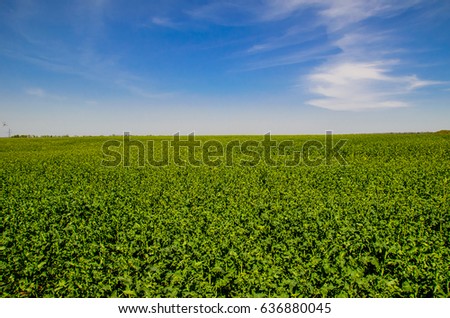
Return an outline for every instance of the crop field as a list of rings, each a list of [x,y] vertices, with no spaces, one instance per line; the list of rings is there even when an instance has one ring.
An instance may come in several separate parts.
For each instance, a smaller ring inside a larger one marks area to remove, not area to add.
[[[431,134],[387,134],[334,136],[335,140],[348,139],[340,151],[347,164],[333,160],[327,164],[286,166],[283,160],[285,154],[274,154],[275,164],[242,165],[238,161],[247,155],[237,153],[234,165],[177,165],[172,162],[165,166],[140,165],[137,146],[132,149],[129,166],[119,165],[114,167],[105,165],[102,144],[111,139],[122,141],[120,137],[0,138],[0,222],[1,236],[0,289],[2,297],[450,297],[450,135]],[[273,136],[274,140],[293,140],[295,149],[311,139],[324,140],[325,136]],[[230,140],[261,140],[261,136],[225,136],[221,137],[195,137],[202,141],[213,139],[225,143]],[[130,137],[135,140],[154,140],[156,145],[173,137]],[[322,150],[318,148],[312,151],[313,158],[321,158]],[[201,159],[202,154],[199,150],[194,154]]]

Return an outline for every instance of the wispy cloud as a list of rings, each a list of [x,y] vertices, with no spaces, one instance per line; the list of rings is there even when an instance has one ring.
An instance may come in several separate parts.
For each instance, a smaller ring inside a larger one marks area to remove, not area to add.
[[[309,93],[317,96],[307,102],[311,105],[334,110],[356,110],[392,107],[404,107],[408,105],[404,97],[414,90],[422,87],[439,84],[439,82],[421,79],[415,74],[397,75],[396,68],[398,64],[396,53],[402,52],[402,48],[398,47],[394,33],[389,30],[374,30],[361,23],[371,18],[386,18],[393,17],[420,4],[424,0],[412,0],[397,2],[386,0],[265,0],[256,5],[253,1],[241,2],[230,0],[207,4],[189,12],[192,17],[224,25],[232,25],[266,23],[291,19],[286,29],[278,34],[250,45],[244,53],[251,56],[257,56],[239,70],[249,71],[303,63],[321,59],[324,61],[321,67],[313,69],[311,73],[301,78],[302,86],[309,88]],[[299,23],[292,22],[294,17]],[[289,50],[282,49],[290,46]]]
[[[262,58],[256,61],[251,62],[241,69],[241,71],[249,71],[265,69],[281,66],[299,64],[309,62],[315,60],[324,59],[336,53],[334,48],[329,45],[324,45],[302,50],[296,52],[272,57]]]
[[[274,36],[258,43],[254,44],[246,50],[246,53],[251,54],[256,54],[263,53],[279,49],[306,43],[317,38],[317,31],[314,27],[294,26],[282,32],[280,35]]]
[[[369,28],[362,29],[360,22],[376,17],[392,17],[409,8],[415,6],[422,1],[416,0],[406,1],[399,3],[383,0],[342,0],[336,1],[314,0],[271,0],[263,18],[267,20],[281,19],[305,9],[313,10],[316,14],[317,22],[325,27],[331,40],[330,44],[339,49],[339,53],[328,56],[327,60],[319,67],[315,68],[308,76],[301,78],[301,82],[306,84],[310,92],[317,97],[306,102],[313,106],[334,110],[361,110],[383,108],[405,107],[409,105],[404,98],[414,90],[422,87],[439,84],[441,82],[421,79],[416,75],[394,75],[398,62],[393,60],[392,56],[399,48],[395,46],[395,37],[389,32],[374,31]]]
[[[272,20],[283,19],[305,9],[315,9],[322,23],[327,25],[330,31],[336,31],[350,25],[364,20],[370,17],[379,16],[385,16],[394,15],[401,11],[419,4],[422,0],[410,0],[394,2],[389,0],[337,0],[333,1],[325,0],[266,0],[261,15],[261,20]]]
[[[226,49],[216,51],[222,61],[231,56],[233,60],[229,65],[220,65],[219,70],[236,69],[247,71],[260,70],[281,66],[301,64],[302,72],[300,80],[302,89],[306,88],[310,105],[336,110],[352,110],[408,106],[408,94],[418,89],[443,83],[400,71],[405,68],[401,57],[407,50],[402,47],[395,30],[383,29],[383,22],[421,4],[427,0],[408,0],[396,2],[389,0],[251,0],[222,0],[175,6],[168,9],[158,3],[151,9],[129,12],[138,26],[144,21],[150,30],[140,30],[146,33],[161,32],[160,27],[176,29],[183,27],[200,30],[202,36],[195,36],[182,43],[179,37],[176,41],[166,38],[167,45],[176,43],[173,51],[184,45],[192,45],[189,50],[198,53],[201,49],[229,45]],[[40,32],[50,26],[42,19],[44,6],[28,1],[16,1],[22,5],[1,16],[13,31],[9,39],[0,44],[0,54],[33,64],[51,72],[73,75],[106,84],[101,86],[125,91],[134,96],[147,99],[166,98],[174,93],[161,91],[152,79],[150,73],[164,73],[163,67],[156,66],[137,68],[147,62],[133,62],[129,52],[134,52],[135,41],[120,40],[120,44],[112,45],[109,32],[118,27],[109,23],[116,18],[113,14],[120,6],[111,1],[100,0],[94,1],[83,0],[67,6],[63,15],[68,21],[59,32]],[[28,95],[42,98],[50,96],[44,90],[30,89]],[[221,26],[248,26],[238,35],[229,35],[236,29]],[[39,11],[41,30],[33,17]],[[51,14],[58,17],[58,6]],[[223,36],[210,37],[214,32]],[[144,45],[145,50],[151,50],[150,45]],[[215,23],[222,27],[210,27]],[[70,39],[63,38],[62,34],[67,35]]]
[[[311,92],[318,95],[322,96],[322,98],[309,100],[308,104],[315,106],[332,110],[361,110],[383,108],[405,107],[409,105],[401,97],[415,89],[431,85],[439,84],[441,82],[419,80],[416,76],[395,76],[390,74],[391,62],[378,61],[371,63],[339,62],[333,65],[329,64],[323,66],[318,69],[308,77]]]
[[[123,89],[132,95],[145,98],[156,98],[168,93],[158,92],[149,81],[125,68],[120,65],[120,52],[106,53],[98,44],[107,39],[107,31],[105,19],[112,3],[108,0],[97,0],[93,1],[83,0],[70,5],[71,13],[66,22],[70,29],[66,35],[71,38],[50,37],[47,41],[42,41],[42,35],[33,28],[33,21],[42,9],[37,3],[26,1],[18,1],[13,10],[4,14],[4,23],[14,31],[14,37],[0,46],[0,54],[18,60],[37,66],[42,69],[50,72],[77,76],[91,81],[100,82],[115,88]],[[26,90],[27,95],[44,98],[63,98],[40,89],[32,88]],[[168,25],[170,20],[160,19],[153,22]]]

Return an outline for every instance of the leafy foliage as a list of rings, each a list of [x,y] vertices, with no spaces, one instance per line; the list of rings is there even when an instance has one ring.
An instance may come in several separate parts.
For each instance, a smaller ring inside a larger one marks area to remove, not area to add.
[[[0,139],[1,277],[1,297],[450,297],[450,208],[449,199],[450,167],[450,135],[422,134],[418,135],[362,135],[346,136],[349,140],[342,152],[349,165],[278,167],[258,166],[179,167],[172,164],[166,167],[101,167],[101,145],[107,138],[62,138]],[[291,136],[299,145],[309,137]],[[232,137],[220,137],[224,143]]]

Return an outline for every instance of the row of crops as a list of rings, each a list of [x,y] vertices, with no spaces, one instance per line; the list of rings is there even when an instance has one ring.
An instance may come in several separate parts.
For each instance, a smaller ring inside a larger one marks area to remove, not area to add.
[[[350,135],[341,153],[348,164],[342,165],[335,161],[328,165],[310,166],[259,165],[179,166],[172,164],[163,167],[139,166],[134,159],[130,167],[106,167],[101,164],[104,159],[101,149],[107,137],[0,139],[0,227],[1,233],[0,290],[2,297],[450,297],[450,136],[433,134],[392,134],[387,135]],[[294,140],[298,148],[312,136],[273,137]],[[219,141],[259,139],[262,137],[214,137]],[[150,138],[160,142],[162,137],[131,137],[145,141]]]

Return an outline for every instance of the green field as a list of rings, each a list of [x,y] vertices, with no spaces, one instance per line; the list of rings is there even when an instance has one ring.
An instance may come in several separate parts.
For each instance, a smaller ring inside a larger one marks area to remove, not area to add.
[[[138,166],[133,157],[130,167],[103,167],[102,143],[113,137],[0,138],[1,280],[1,297],[450,297],[450,134],[383,134],[338,136],[349,140],[341,150],[347,164],[332,163],[315,166],[300,165],[292,167],[283,166],[282,155],[275,156],[277,166],[259,165],[179,166],[172,163],[164,167]],[[292,139],[298,147],[311,138],[323,140],[325,136],[276,136],[277,140]],[[230,137],[214,137],[219,141],[259,139],[262,137]],[[158,142],[165,137],[138,137],[144,141],[152,138]],[[213,137],[197,137],[204,141]]]

